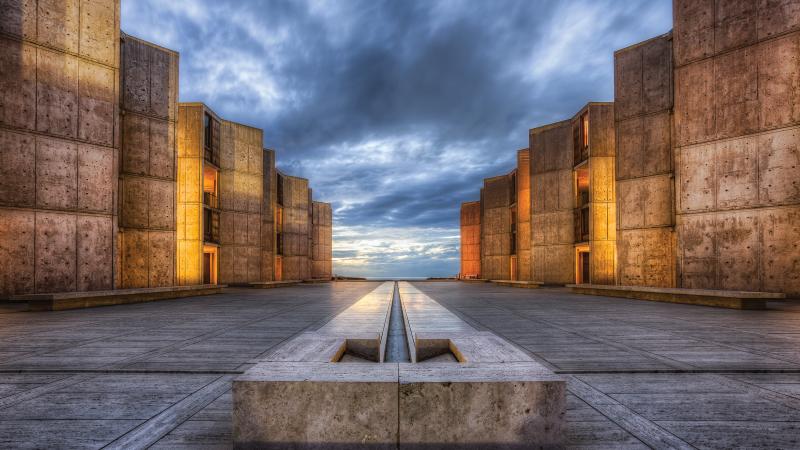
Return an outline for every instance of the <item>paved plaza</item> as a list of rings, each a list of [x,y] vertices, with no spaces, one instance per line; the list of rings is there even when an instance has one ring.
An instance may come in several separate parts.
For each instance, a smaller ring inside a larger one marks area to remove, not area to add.
[[[800,447],[800,306],[775,303],[770,311],[740,311],[570,294],[566,289],[520,289],[483,284],[448,282],[418,282],[415,286],[478,329],[493,331],[568,379],[568,445],[573,448],[795,448]],[[339,282],[263,290],[229,289],[221,295],[74,311],[30,313],[6,309],[0,318],[0,448],[100,447],[123,448],[229,448],[231,444],[231,380],[281,343],[303,331],[315,330],[379,285],[375,282]]]

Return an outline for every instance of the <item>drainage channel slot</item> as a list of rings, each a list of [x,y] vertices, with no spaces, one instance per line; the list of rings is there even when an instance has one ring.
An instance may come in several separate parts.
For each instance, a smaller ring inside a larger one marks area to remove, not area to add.
[[[395,282],[390,318],[389,328],[386,339],[385,362],[411,362],[408,347],[408,342],[400,299],[397,285]]]

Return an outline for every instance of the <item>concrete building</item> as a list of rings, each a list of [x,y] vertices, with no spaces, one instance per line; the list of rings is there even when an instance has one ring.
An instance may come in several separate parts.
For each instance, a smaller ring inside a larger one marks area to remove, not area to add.
[[[530,130],[531,206],[531,241],[533,253],[533,280],[550,284],[565,284],[574,282],[575,272],[575,236],[574,232],[575,198],[573,187],[575,183],[573,174],[574,166],[572,121],[568,120]]]
[[[461,263],[459,275],[459,279],[477,279],[481,278],[481,205],[480,201],[462,203],[460,217],[460,259]]]
[[[0,25],[0,268],[0,296],[149,288],[275,280],[275,204],[278,192],[274,152],[262,150],[263,131],[222,120],[203,104],[178,104],[178,53],[121,33],[119,0],[32,2],[12,0],[4,2]],[[318,278],[330,273],[330,207],[320,215],[319,233],[325,240],[316,245],[310,226],[312,210],[305,180],[303,219],[291,215],[290,230],[297,221],[305,240],[303,269],[292,266],[291,279],[311,278],[311,247],[317,246]]]
[[[516,255],[514,225],[516,215],[513,211],[516,201],[516,169],[508,174],[485,179],[480,201],[481,209],[480,223],[481,227],[480,245],[481,255],[481,265],[480,272],[482,277],[491,280],[512,280],[512,274],[516,274]]]
[[[118,264],[120,276],[117,286],[121,289],[171,286],[175,285],[176,225],[176,130],[178,87],[178,53],[123,34],[121,42],[121,150],[119,166],[119,205]]]
[[[798,135],[800,96],[797,86],[800,79],[800,25],[795,2],[698,1],[678,0],[674,2],[674,32],[616,52],[615,57],[618,148],[620,159],[617,173],[620,235],[618,241],[619,283],[628,285],[771,291],[800,296],[800,159]]]
[[[313,201],[312,232],[312,268],[311,279],[331,280],[332,276],[332,209],[331,204],[315,201]]]

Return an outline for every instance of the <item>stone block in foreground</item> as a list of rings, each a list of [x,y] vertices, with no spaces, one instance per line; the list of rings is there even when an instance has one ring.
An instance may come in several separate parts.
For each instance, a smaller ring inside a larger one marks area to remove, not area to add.
[[[356,446],[378,449],[397,448],[398,410],[398,365],[392,364],[281,363],[270,362],[256,365],[233,382],[233,442],[236,449],[265,448],[349,448]]]
[[[535,362],[516,363],[434,364],[399,364],[399,409],[400,413],[399,438],[401,448],[555,448],[563,446],[566,386],[565,380]]]

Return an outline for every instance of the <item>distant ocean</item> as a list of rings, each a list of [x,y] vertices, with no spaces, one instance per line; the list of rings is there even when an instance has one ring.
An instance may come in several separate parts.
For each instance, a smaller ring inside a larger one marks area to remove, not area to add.
[[[379,281],[384,281],[382,280],[391,281],[412,281],[427,280],[429,277],[366,277],[366,280]]]

